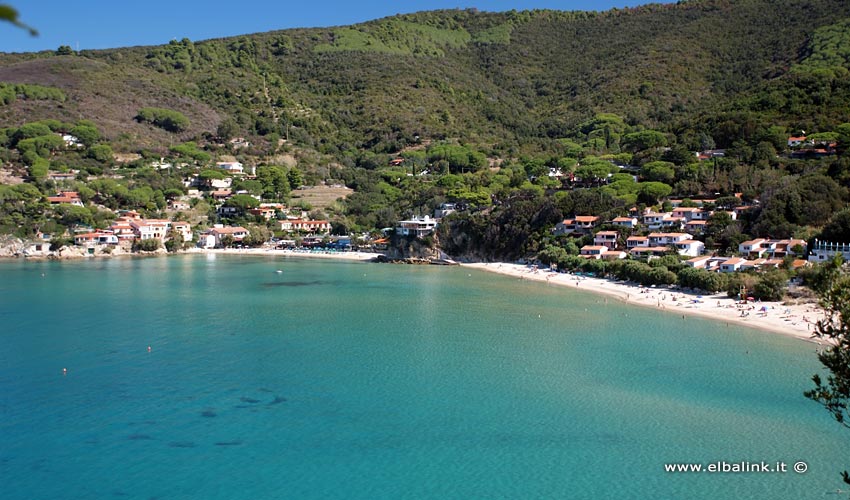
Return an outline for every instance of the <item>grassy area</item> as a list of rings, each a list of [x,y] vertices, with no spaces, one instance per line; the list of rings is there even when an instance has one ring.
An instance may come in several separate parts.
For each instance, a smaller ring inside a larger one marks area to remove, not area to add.
[[[344,198],[353,192],[352,189],[342,186],[330,187],[332,186],[313,186],[295,190],[291,193],[291,204],[295,205],[302,201],[310,204],[313,208],[322,210],[329,206],[339,198]]]

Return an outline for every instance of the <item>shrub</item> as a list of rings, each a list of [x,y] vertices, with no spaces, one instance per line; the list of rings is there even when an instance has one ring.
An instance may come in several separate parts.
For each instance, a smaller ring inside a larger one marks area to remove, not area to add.
[[[161,108],[146,107],[139,110],[135,120],[142,122],[147,122],[170,132],[181,132],[185,130],[190,126],[190,122],[186,116],[179,112],[167,109]]]
[[[151,252],[158,250],[161,246],[160,240],[156,239],[137,240],[134,244],[134,250],[138,251]]]

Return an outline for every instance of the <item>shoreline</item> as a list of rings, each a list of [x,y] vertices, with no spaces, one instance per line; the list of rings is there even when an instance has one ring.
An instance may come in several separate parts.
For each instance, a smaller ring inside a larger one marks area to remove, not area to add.
[[[286,256],[367,261],[372,260],[384,254],[355,251],[340,251],[336,252],[324,251],[302,251],[286,249],[254,248],[232,249],[215,249],[190,248],[171,253],[161,249],[151,252],[137,251],[133,252],[125,251],[110,253],[103,253],[87,254],[80,252],[52,252],[46,255],[0,255],[0,261],[12,261],[16,260],[31,261],[78,261],[94,259],[107,259],[128,257],[132,258],[143,257],[166,257],[193,254],[216,254],[239,255],[274,256]]]
[[[663,312],[707,318],[712,320],[761,330],[821,345],[829,345],[828,341],[812,337],[816,322],[824,317],[823,312],[817,304],[795,304],[789,305],[778,302],[751,303],[747,305],[738,304],[724,293],[711,295],[697,295],[679,290],[666,288],[648,288],[607,279],[555,272],[542,268],[536,268],[521,264],[497,262],[493,263],[459,263],[463,267],[560,286],[564,286],[614,298],[628,304],[654,308]],[[350,251],[335,252],[261,248],[221,249],[191,248],[171,254],[164,251],[148,252],[124,252],[116,254],[68,255],[59,257],[39,256],[16,256],[1,260],[12,260],[19,259],[33,261],[56,260],[80,260],[123,257],[163,257],[192,254],[221,255],[245,255],[269,257],[296,257],[346,260],[368,262],[383,254],[377,253]]]
[[[235,255],[274,256],[317,258],[347,260],[366,261],[370,261],[383,254],[354,251],[341,251],[337,252],[321,251],[301,251],[286,249],[252,248],[244,249],[210,249],[192,248],[172,255],[191,254],[212,254]]]
[[[787,305],[780,302],[752,302],[746,305],[738,304],[724,293],[711,295],[697,295],[674,289],[644,287],[606,279],[554,272],[547,269],[536,269],[522,264],[504,263],[462,263],[463,267],[580,290],[608,296],[629,304],[648,307],[668,313],[702,317],[729,324],[748,327],[821,345],[828,345],[827,341],[812,337],[816,322],[824,317],[821,308],[814,304],[799,304]]]

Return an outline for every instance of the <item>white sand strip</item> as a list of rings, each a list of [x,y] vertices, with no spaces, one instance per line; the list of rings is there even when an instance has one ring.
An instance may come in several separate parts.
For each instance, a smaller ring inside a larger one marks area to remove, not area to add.
[[[743,305],[723,294],[697,296],[674,289],[641,287],[611,280],[553,272],[547,269],[536,269],[522,264],[500,263],[471,263],[463,266],[530,280],[538,281],[611,296],[628,303],[649,307],[684,316],[700,316],[729,324],[736,324],[790,336],[812,342],[827,343],[812,337],[816,322],[824,317],[822,310],[814,304],[802,305],[786,305],[780,302],[753,302]]]

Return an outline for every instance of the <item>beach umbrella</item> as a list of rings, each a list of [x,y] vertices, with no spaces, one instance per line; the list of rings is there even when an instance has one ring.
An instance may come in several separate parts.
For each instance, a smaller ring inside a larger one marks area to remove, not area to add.
[[[755,300],[754,297],[750,296],[745,299],[749,301],[753,301]]]
[[[768,306],[762,306],[761,309],[761,311],[765,311],[765,313],[768,309]]]

